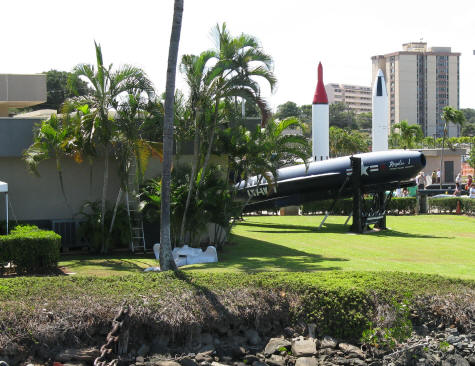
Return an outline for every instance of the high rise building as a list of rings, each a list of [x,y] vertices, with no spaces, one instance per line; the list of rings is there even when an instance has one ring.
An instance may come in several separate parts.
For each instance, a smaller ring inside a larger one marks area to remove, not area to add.
[[[412,42],[403,44],[403,50],[392,53],[372,57],[372,80],[377,76],[378,68],[382,70],[385,76],[389,101],[388,105],[389,111],[388,116],[390,126],[403,120],[407,120],[411,124],[420,124],[425,136],[442,137],[444,122],[441,118],[443,107],[450,106],[459,109],[459,63],[460,53],[453,53],[450,47],[432,47],[428,49],[426,42]],[[459,136],[460,128],[449,123],[448,128],[448,136]]]
[[[330,104],[339,102],[343,102],[353,111],[358,114],[360,113],[371,112],[372,108],[372,94],[371,87],[352,85],[331,83],[324,85],[328,96],[328,101]]]

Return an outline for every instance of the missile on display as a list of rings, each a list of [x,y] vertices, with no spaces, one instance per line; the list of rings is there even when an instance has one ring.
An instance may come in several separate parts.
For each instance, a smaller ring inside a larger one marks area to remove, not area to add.
[[[318,81],[312,104],[312,155],[313,161],[327,160],[329,157],[329,108],[327,94],[323,82],[323,71],[322,64],[319,62],[318,69]]]
[[[380,151],[384,151],[388,150],[388,136],[389,132],[388,125],[389,122],[388,117],[388,97],[384,75],[381,69],[378,69],[377,76],[373,84],[372,99],[372,152]]]
[[[274,183],[270,184],[261,176],[255,176],[237,184],[238,194],[238,199],[247,203],[244,212],[276,209],[292,205],[298,205],[308,202],[325,199],[350,197],[354,194],[351,181],[352,170],[350,156],[346,156],[322,161],[313,162],[281,168],[277,172],[277,176]],[[363,193],[376,193],[414,185],[413,178],[424,168],[426,161],[424,154],[418,151],[400,150],[391,150],[387,151],[365,153],[353,155],[361,159],[361,187]]]

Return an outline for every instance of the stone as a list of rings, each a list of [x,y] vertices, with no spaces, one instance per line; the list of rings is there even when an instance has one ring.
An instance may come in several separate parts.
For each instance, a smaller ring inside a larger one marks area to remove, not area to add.
[[[163,360],[155,363],[156,366],[180,366],[179,362],[167,360]]]
[[[318,361],[316,358],[312,357],[300,357],[296,359],[295,366],[316,366],[318,365]]]
[[[470,366],[469,362],[464,358],[461,356],[457,354],[453,354],[455,355],[450,355],[450,356],[446,358],[445,362],[452,366]]]
[[[261,343],[261,339],[257,331],[253,329],[249,329],[245,331],[245,336],[247,340],[250,345],[257,345]]]
[[[459,342],[460,341],[460,337],[456,335],[451,335],[447,337],[446,341],[451,344],[453,345]]]
[[[264,354],[267,356],[278,352],[283,348],[287,348],[291,346],[291,343],[287,340],[283,338],[271,338],[267,344],[264,350]]]
[[[268,365],[275,366],[285,366],[285,357],[280,355],[279,355],[272,354],[270,358],[265,361]]]
[[[314,339],[305,339],[299,338],[301,339],[297,339],[293,340],[291,346],[292,354],[297,357],[308,356],[314,355],[316,352],[316,343]]]
[[[324,336],[323,340],[321,340],[320,345],[321,348],[331,348],[333,349],[337,347],[338,343],[335,339],[329,336]]]
[[[95,348],[86,348],[82,349],[67,349],[58,354],[55,358],[56,360],[61,362],[76,361],[94,361],[94,359],[100,356],[100,351]]]
[[[143,356],[137,356],[136,358],[136,362],[138,362],[143,363],[145,360]]]
[[[150,350],[150,347],[146,344],[142,344],[140,348],[138,349],[137,354],[139,356],[144,356],[148,354]]]
[[[183,366],[196,366],[198,365],[193,359],[189,358],[184,358],[180,360],[179,361],[180,365]]]
[[[250,354],[244,356],[244,360],[246,364],[251,365],[256,361],[259,361],[259,359],[256,355]]]
[[[252,366],[269,366],[265,363],[260,361],[256,361],[252,363]]]
[[[211,363],[211,366],[228,366],[225,364],[214,361]]]
[[[350,358],[351,364],[351,365],[358,366],[366,366],[367,364],[368,363],[358,358],[352,358],[351,360]]]
[[[204,362],[212,362],[213,360],[210,353],[208,352],[204,352],[202,353],[198,353],[195,357],[195,361],[199,363]]]
[[[212,353],[216,350],[215,349],[214,345],[210,344],[206,344],[200,348],[198,352],[199,353],[211,354]]]

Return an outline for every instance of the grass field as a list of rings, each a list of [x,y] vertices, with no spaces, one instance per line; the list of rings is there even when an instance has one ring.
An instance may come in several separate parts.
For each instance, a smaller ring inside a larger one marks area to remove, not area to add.
[[[271,216],[249,217],[234,227],[231,242],[219,255],[220,263],[184,267],[190,269],[204,269],[215,272],[230,271],[236,272],[281,271],[325,271],[329,270],[386,271],[397,271],[426,273],[466,279],[475,279],[475,218],[463,216],[443,215],[389,216],[386,223],[391,230],[360,235],[348,234],[348,226],[344,226],[345,217],[330,217],[322,230],[317,229],[322,217],[316,216]],[[105,258],[89,257],[64,257],[60,264],[69,272],[102,276],[140,272],[144,268],[156,265],[156,261],[150,255],[145,257],[119,256]]]

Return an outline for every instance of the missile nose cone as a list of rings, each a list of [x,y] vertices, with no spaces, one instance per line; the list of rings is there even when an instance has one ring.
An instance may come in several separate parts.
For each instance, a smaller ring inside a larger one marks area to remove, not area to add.
[[[384,77],[384,75],[381,69],[378,69],[378,71],[377,76],[380,77]]]
[[[313,104],[328,104],[328,100],[325,88],[323,82],[323,70],[321,62],[320,62],[318,66],[318,80],[316,89],[313,100]]]

